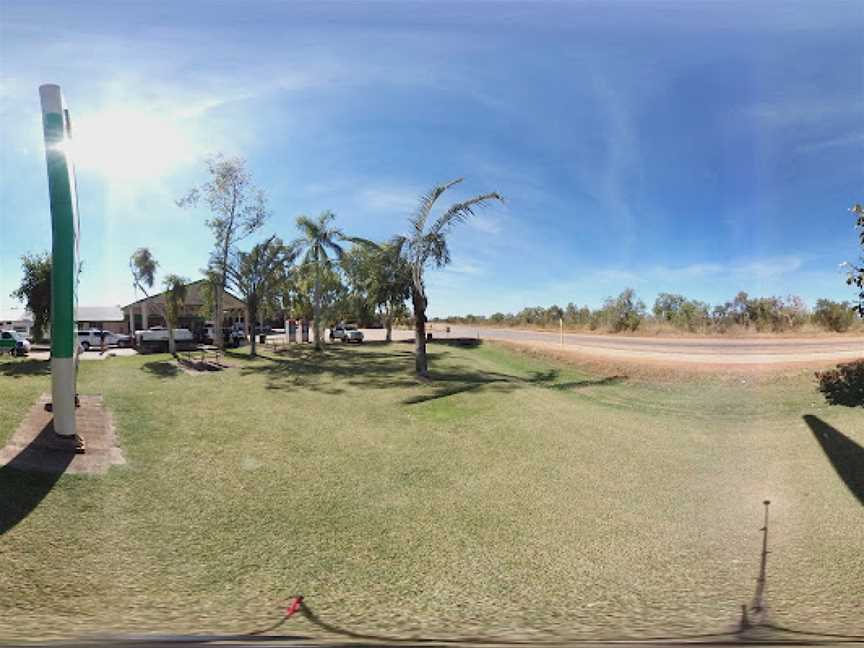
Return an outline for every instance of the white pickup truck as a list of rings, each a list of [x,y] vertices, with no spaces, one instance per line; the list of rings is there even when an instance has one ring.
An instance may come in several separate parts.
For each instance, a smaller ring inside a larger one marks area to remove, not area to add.
[[[92,329],[88,330],[82,330],[77,332],[79,342],[82,347],[86,351],[92,348],[97,349],[102,346],[103,338],[106,346],[117,346],[119,347],[130,346],[131,340],[128,335],[118,334],[108,331],[101,331],[97,329]]]
[[[152,327],[149,329],[135,331],[136,345],[140,353],[157,352],[167,352],[169,348],[169,333],[167,328],[163,327]],[[194,341],[192,332],[184,328],[178,328],[173,330],[174,334],[175,343],[178,348],[187,347],[192,345]]]

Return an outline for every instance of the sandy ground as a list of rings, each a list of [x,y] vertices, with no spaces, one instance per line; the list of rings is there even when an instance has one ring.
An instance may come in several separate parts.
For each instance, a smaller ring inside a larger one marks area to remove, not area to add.
[[[864,338],[713,338],[653,338],[601,335],[564,334],[562,342],[560,334],[535,331],[470,327],[461,325],[450,325],[448,334],[446,326],[438,324],[431,329],[434,337],[474,337],[517,344],[559,354],[589,359],[713,370],[719,368],[754,370],[778,370],[790,368],[820,367],[864,357]],[[410,331],[400,331],[398,335],[412,336]]]
[[[851,337],[747,338],[659,338],[565,333],[562,340],[560,334],[551,332],[450,325],[435,324],[428,327],[434,338],[477,337],[481,339],[505,342],[583,361],[600,361],[666,367],[676,367],[698,371],[730,370],[752,372],[825,367],[841,362],[864,358],[864,338]],[[112,355],[121,356],[134,355],[137,351],[127,348],[111,348],[104,354],[95,349],[81,354],[81,360],[103,360]],[[384,329],[363,329],[366,341],[384,341]],[[398,329],[393,331],[394,341],[413,339],[413,330]],[[40,360],[50,359],[48,351],[32,351],[28,357]],[[283,342],[284,335],[268,336],[268,342]]]
[[[81,353],[80,360],[103,360],[113,355],[119,357],[137,355],[137,350],[130,348],[109,348],[104,354],[97,350],[92,350]],[[29,353],[27,357],[36,360],[50,360],[50,352],[46,350],[36,350]]]
[[[479,328],[460,325],[451,325],[433,324],[427,329],[436,339],[471,338],[509,343],[575,359],[682,368],[693,370],[708,370],[727,369],[748,371],[779,370],[792,368],[823,367],[864,357],[864,338],[843,337],[839,338],[655,338],[603,335],[564,334],[563,341],[558,333],[509,329]],[[384,329],[363,329],[366,342],[383,341],[385,337]],[[393,340],[400,341],[413,339],[413,330],[396,328],[393,332]],[[269,336],[268,341],[281,341],[284,336]]]

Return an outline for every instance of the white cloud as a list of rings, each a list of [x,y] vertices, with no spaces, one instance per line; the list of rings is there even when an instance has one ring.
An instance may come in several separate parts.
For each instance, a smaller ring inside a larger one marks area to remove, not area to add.
[[[629,284],[641,282],[645,280],[644,274],[616,269],[599,269],[601,270],[592,271],[583,276],[581,281],[593,284]]]
[[[791,255],[745,260],[735,260],[725,263],[708,262],[704,263],[697,263],[679,267],[657,266],[647,271],[645,276],[649,279],[668,282],[718,277],[768,279],[799,270],[803,264],[803,260],[799,257]]]
[[[653,274],[659,279],[666,281],[674,281],[684,279],[688,279],[701,278],[722,273],[727,269],[723,265],[715,263],[697,263],[675,268],[673,267],[659,266],[653,269]]]
[[[486,270],[485,266],[481,264],[469,261],[458,260],[448,265],[444,270],[445,273],[450,273],[460,275],[477,275],[484,274]]]
[[[864,110],[864,102],[858,101],[833,101],[826,100],[822,101],[799,102],[787,101],[780,103],[764,103],[751,106],[747,111],[753,116],[763,121],[776,125],[785,126],[808,122],[819,121],[829,118],[847,115],[861,115]]]
[[[803,260],[799,257],[791,255],[787,256],[780,256],[735,263],[730,266],[729,273],[737,276],[750,277],[762,280],[763,279],[775,278],[799,270],[803,264]]]
[[[798,146],[798,151],[807,153],[846,147],[847,146],[860,146],[864,145],[864,133],[853,133],[828,139],[811,142]]]
[[[670,266],[660,265],[633,270],[623,270],[616,268],[602,268],[586,270],[560,282],[555,289],[564,294],[571,294],[579,291],[601,289],[605,291],[613,291],[631,287],[651,290],[658,289],[687,291],[696,282],[710,281],[714,283],[726,281],[743,282],[755,280],[761,282],[781,278],[785,275],[800,270],[804,261],[796,255],[785,255],[753,259],[737,259],[725,263],[709,262],[694,263],[684,266]]]
[[[360,191],[357,196],[358,203],[365,208],[374,211],[397,212],[404,215],[413,213],[417,206],[419,197],[423,192],[413,189],[380,187],[367,189]]]
[[[501,233],[501,227],[499,223],[496,219],[481,215],[476,215],[468,221],[470,226],[483,233],[496,235]]]

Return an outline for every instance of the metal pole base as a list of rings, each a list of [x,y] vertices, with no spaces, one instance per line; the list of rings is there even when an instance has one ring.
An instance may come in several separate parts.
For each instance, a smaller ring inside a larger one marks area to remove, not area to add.
[[[79,435],[77,433],[71,436],[61,435],[55,432],[54,441],[53,446],[68,450],[73,450],[75,454],[86,454],[86,445],[84,439]]]

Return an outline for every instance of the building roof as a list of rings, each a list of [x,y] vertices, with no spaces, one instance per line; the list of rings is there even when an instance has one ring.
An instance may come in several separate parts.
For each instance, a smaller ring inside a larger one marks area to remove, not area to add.
[[[22,307],[8,307],[0,309],[0,322],[18,322],[26,320],[32,323],[33,320],[32,315],[28,310]]]
[[[205,278],[197,281],[186,284],[187,293],[184,303],[188,306],[201,306],[204,302],[202,290],[206,282]],[[157,301],[161,302],[164,301],[164,291],[135,301],[122,307],[123,312],[133,306],[138,306],[144,302],[152,303]],[[245,304],[236,296],[226,290],[225,292],[224,307],[234,309],[245,308]]]
[[[124,316],[120,305],[114,306],[78,306],[76,314],[76,321],[93,322],[120,321],[124,321]]]
[[[76,321],[91,322],[101,322],[124,321],[122,309],[118,306],[78,306],[76,310]],[[0,322],[16,322],[29,321],[32,325],[33,321],[33,317],[29,310],[22,308],[5,308],[0,311]]]

